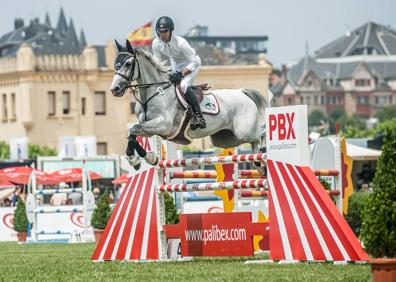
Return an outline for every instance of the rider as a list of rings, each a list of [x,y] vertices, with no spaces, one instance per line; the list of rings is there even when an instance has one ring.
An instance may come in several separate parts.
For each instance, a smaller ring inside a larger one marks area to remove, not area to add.
[[[156,32],[158,37],[153,40],[152,47],[153,53],[157,60],[162,61],[164,57],[170,59],[172,72],[170,73],[169,78],[175,84],[180,83],[181,88],[185,95],[187,101],[193,111],[194,115],[190,123],[192,131],[193,130],[206,127],[206,123],[202,115],[200,106],[194,94],[193,93],[191,85],[198,73],[201,65],[201,60],[194,50],[185,39],[177,35],[173,34],[174,26],[173,20],[169,17],[163,16],[158,19],[156,26]]]

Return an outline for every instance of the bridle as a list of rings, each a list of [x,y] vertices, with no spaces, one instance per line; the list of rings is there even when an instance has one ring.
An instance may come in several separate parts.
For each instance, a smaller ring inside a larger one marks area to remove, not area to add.
[[[137,102],[143,107],[145,119],[147,121],[147,114],[148,103],[159,94],[165,94],[165,90],[171,86],[173,82],[169,81],[154,82],[150,83],[134,84],[132,86],[132,79],[137,61],[138,75],[138,79],[140,74],[140,67],[139,62],[136,55],[136,52],[131,53],[127,52],[120,52],[117,57],[114,65],[115,71],[115,75],[120,76],[129,82],[126,88],[130,88]],[[154,94],[145,101],[139,99],[136,94],[136,90],[140,88],[146,89],[156,85],[162,85],[167,84],[163,87],[159,86]],[[119,70],[124,63],[133,56],[133,61],[132,63],[131,70],[129,73],[129,77],[119,72]],[[118,58],[121,56],[122,60],[121,63]]]

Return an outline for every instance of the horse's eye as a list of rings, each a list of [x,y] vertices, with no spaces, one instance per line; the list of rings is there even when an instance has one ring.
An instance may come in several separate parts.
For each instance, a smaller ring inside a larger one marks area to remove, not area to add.
[[[131,66],[131,62],[129,61],[127,61],[126,64],[126,66],[129,66],[127,67]]]

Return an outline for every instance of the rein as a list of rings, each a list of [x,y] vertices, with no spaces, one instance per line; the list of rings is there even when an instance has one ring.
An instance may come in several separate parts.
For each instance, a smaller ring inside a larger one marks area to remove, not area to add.
[[[140,75],[140,66],[135,53],[134,52],[131,56],[130,54],[123,59],[122,63],[118,62],[115,66],[116,71],[115,74],[120,76],[127,80],[128,82],[127,88],[131,89],[132,92],[136,100],[143,108],[145,116],[145,120],[147,121],[147,113],[148,103],[159,94],[165,94],[165,90],[171,86],[173,82],[169,81],[165,81],[148,83],[136,84],[132,85],[132,78],[134,71],[136,62],[138,63],[137,68],[138,66],[138,75]],[[139,99],[136,94],[136,90],[140,88],[142,88],[146,89],[156,85],[164,85],[162,84],[167,84],[163,87],[157,87],[156,92],[144,102]],[[132,65],[129,77],[128,77],[123,74],[118,72],[118,71],[123,63],[132,56],[133,56],[134,59]]]

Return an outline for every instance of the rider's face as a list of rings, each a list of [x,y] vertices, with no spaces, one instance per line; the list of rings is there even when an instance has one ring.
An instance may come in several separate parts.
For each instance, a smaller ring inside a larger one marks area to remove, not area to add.
[[[170,30],[168,29],[164,30],[158,30],[158,33],[162,41],[167,42],[171,41],[170,40]]]

